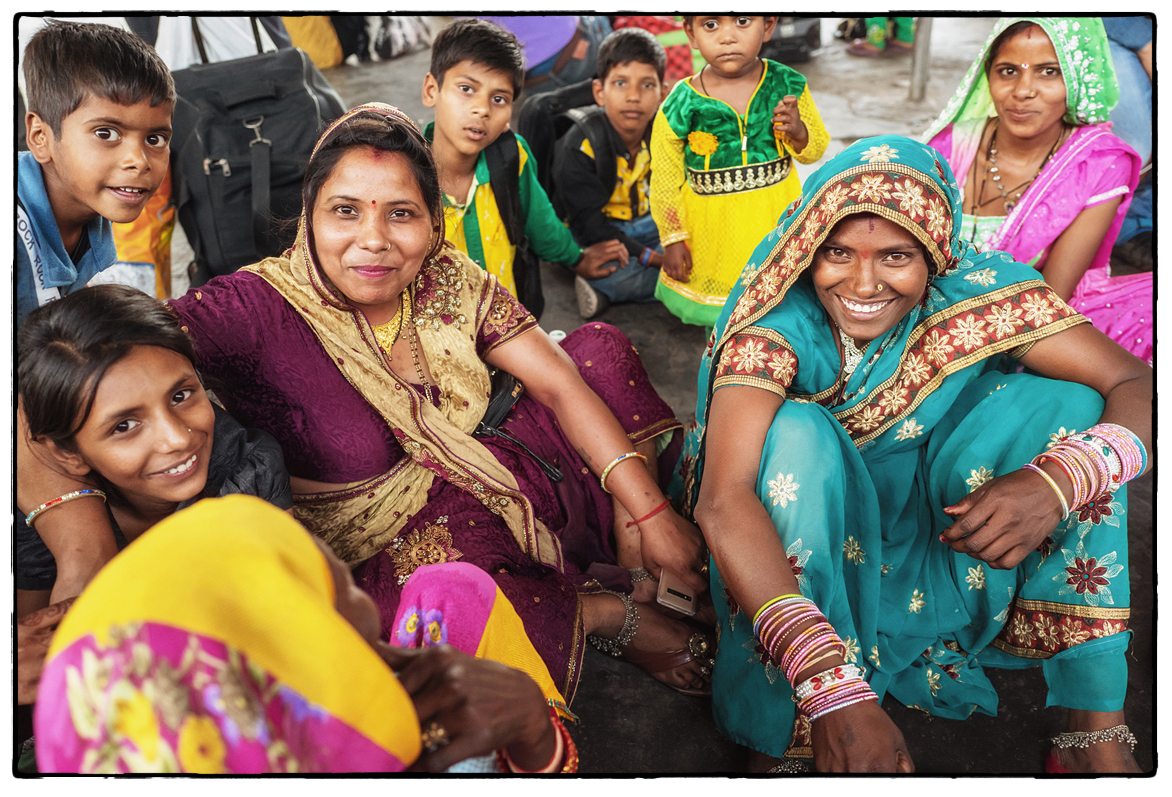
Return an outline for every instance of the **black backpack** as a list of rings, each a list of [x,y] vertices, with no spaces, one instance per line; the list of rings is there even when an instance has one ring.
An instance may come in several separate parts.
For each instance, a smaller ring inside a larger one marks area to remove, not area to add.
[[[484,150],[490,177],[490,182],[510,243],[516,247],[513,270],[516,287],[516,299],[539,320],[544,307],[544,299],[541,286],[540,257],[530,249],[525,231],[525,216],[521,207],[519,173],[520,169],[520,156],[517,138],[512,131],[506,130]]]
[[[281,253],[293,243],[302,202],[301,191],[305,165],[322,129],[346,110],[340,96],[302,50],[289,48],[229,61],[208,64],[201,35],[193,18],[196,41],[204,62],[173,73],[178,97],[173,120],[172,161],[173,194],[181,224],[195,254],[196,270],[191,284],[198,287],[212,277]],[[254,17],[253,22],[259,53],[261,44]]]
[[[555,145],[559,137],[567,131],[570,125],[560,118],[568,109],[594,105],[592,78],[553,91],[529,96],[523,102],[518,118],[517,130],[528,144],[536,162],[538,179],[548,195],[553,197],[552,168]]]
[[[594,105],[588,107],[570,108],[554,119],[554,127],[559,140],[576,127],[590,143],[594,156],[595,170],[601,184],[613,190],[617,177],[617,160],[611,141],[612,129],[603,107]],[[565,220],[567,211],[560,201],[561,195],[566,190],[572,191],[573,187],[563,187],[559,190],[554,181],[561,150],[555,148],[555,153],[549,179],[550,184],[549,195],[559,216]]]

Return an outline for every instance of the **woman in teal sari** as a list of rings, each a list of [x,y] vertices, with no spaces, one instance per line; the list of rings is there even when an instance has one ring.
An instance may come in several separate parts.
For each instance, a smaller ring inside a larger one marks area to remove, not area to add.
[[[1122,711],[1126,680],[1128,584],[1124,481],[1146,470],[1151,437],[1151,369],[1104,336],[1054,294],[1034,270],[999,252],[977,253],[961,236],[959,193],[952,173],[940,153],[908,138],[887,136],[859,141],[816,172],[775,231],[759,245],[722,313],[701,365],[696,427],[687,444],[679,486],[712,551],[711,586],[720,621],[712,697],[717,725],[725,735],[795,770],[809,758],[820,771],[913,771],[901,734],[877,703],[885,696],[949,719],[996,712],[997,697],[981,665],[1015,668],[1042,665],[1048,689],[1046,704],[1069,708],[1068,732],[1055,738],[1048,770],[1135,771]],[[1029,373],[997,370],[1003,354],[1018,360]]]

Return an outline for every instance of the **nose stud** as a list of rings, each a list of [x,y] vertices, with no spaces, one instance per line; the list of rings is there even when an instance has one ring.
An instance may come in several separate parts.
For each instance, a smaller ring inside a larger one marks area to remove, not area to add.
[[[1033,89],[1029,95],[1029,98],[1032,99],[1036,97],[1037,95],[1037,91]]]
[[[876,292],[880,292],[882,291],[884,287],[883,283],[878,283],[876,287]]]

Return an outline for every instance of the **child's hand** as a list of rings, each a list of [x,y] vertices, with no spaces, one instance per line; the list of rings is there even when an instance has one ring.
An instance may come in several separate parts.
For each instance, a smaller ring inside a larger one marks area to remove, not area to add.
[[[803,151],[808,143],[808,131],[801,118],[797,103],[797,97],[793,95],[785,95],[774,109],[773,120],[773,128],[776,133],[784,134],[797,152]]]
[[[595,279],[613,274],[619,267],[625,267],[630,257],[626,248],[617,238],[594,244],[583,249],[582,257],[574,267],[576,273],[586,279]]]
[[[692,268],[692,261],[690,252],[685,241],[679,241],[665,246],[662,268],[672,279],[681,282],[689,282]]]

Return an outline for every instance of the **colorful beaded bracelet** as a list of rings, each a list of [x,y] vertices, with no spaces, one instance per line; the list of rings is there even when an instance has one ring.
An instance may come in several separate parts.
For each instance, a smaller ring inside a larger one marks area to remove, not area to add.
[[[107,501],[106,493],[100,490],[92,489],[83,489],[68,493],[53,499],[42,504],[29,513],[25,520],[26,524],[30,529],[33,528],[34,520],[41,514],[47,510],[76,499],[86,497],[100,497],[103,501]]]

